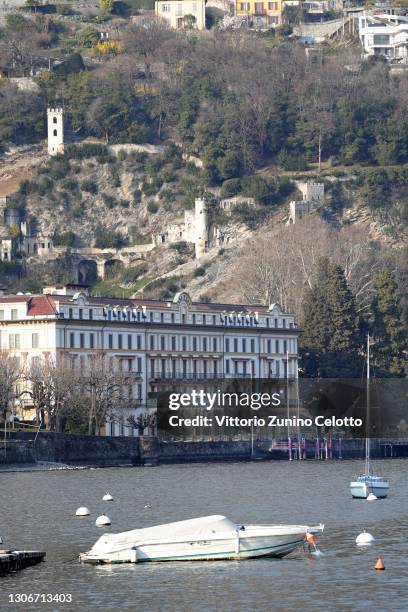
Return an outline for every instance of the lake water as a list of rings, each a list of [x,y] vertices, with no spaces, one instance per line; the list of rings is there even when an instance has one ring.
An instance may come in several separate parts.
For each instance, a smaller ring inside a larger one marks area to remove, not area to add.
[[[388,499],[372,502],[351,499],[348,483],[362,467],[362,462],[264,462],[200,464],[138,468],[120,468],[71,471],[0,473],[0,532],[7,547],[46,550],[46,562],[0,579],[0,610],[67,610],[107,612],[113,610],[188,612],[253,610],[260,611],[323,610],[338,611],[375,610],[408,610],[408,460],[374,461],[373,468],[389,478],[391,487]],[[326,524],[325,533],[318,538],[318,545],[325,555],[319,558],[311,558],[301,550],[287,558],[244,561],[196,562],[102,566],[80,565],[77,560],[78,553],[89,549],[104,530],[120,531],[211,514],[224,514],[237,522]],[[8,603],[10,593],[72,593],[73,604],[16,605]],[[356,547],[355,538],[364,528],[374,535],[376,543],[369,547]],[[95,518],[104,511],[113,519],[112,527],[100,529],[94,526]],[[93,514],[87,518],[75,518],[75,509],[82,505],[88,506]],[[374,565],[377,553],[382,554],[386,567],[384,572],[374,571]],[[100,501],[105,491],[110,491],[116,500],[110,503]]]

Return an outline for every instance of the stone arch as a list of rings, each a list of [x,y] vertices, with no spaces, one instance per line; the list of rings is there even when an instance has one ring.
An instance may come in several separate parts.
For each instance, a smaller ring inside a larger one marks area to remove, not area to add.
[[[77,268],[78,272],[78,282],[81,284],[91,284],[98,279],[97,266],[96,261],[92,260],[81,260],[78,264]]]
[[[119,259],[113,259],[105,260],[104,269],[104,279],[112,279],[117,277],[123,271],[124,267],[124,262]]]

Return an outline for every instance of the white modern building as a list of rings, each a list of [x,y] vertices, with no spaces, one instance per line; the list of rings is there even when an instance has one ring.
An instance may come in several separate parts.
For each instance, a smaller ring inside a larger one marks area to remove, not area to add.
[[[359,22],[359,37],[366,56],[382,56],[390,61],[404,64],[408,64],[408,16],[404,16],[388,14],[374,14],[365,12],[358,16]]]
[[[19,294],[0,297],[0,349],[18,357],[22,367],[27,366],[35,359],[45,359],[49,356],[59,362],[81,370],[95,354],[104,354],[118,370],[132,373],[128,396],[134,404],[128,415],[136,417],[149,410],[149,393],[160,390],[162,385],[169,381],[201,387],[207,381],[241,378],[259,378],[272,379],[284,387],[286,379],[296,379],[298,374],[298,331],[293,315],[284,313],[279,306],[219,304],[192,302],[187,293],[178,293],[172,301],[165,301],[92,297],[74,287],[48,288],[40,295]],[[119,422],[112,419],[105,431],[105,435],[136,435],[134,428],[126,425],[126,418]],[[28,411],[33,408],[28,397],[23,399],[22,406]]]

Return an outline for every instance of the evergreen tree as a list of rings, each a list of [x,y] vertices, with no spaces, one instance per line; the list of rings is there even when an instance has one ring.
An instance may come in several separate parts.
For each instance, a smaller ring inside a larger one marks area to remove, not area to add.
[[[407,334],[401,319],[401,311],[397,291],[397,283],[392,273],[388,270],[382,270],[375,273],[373,281],[374,292],[373,307],[374,320],[373,325],[373,335],[375,341],[373,347],[373,360],[379,375],[403,376],[408,374],[407,345]]]
[[[322,258],[318,264],[315,282],[307,294],[303,305],[302,328],[302,333],[300,341],[301,363],[305,376],[310,377],[314,376],[328,378],[360,377],[361,371],[361,360],[359,353],[361,342],[359,331],[359,320],[357,315],[353,296],[347,285],[343,270],[326,258]]]

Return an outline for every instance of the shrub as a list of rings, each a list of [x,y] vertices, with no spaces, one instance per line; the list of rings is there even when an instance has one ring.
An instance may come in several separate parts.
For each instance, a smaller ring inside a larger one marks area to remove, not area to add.
[[[115,248],[115,249],[123,247],[126,243],[126,239],[120,232],[99,227],[95,233],[95,247],[104,249],[107,248]]]
[[[166,145],[163,155],[164,161],[168,163],[172,162],[176,159],[179,159],[181,161],[182,157],[182,153],[180,147],[179,147],[173,143],[169,143],[171,144]]]
[[[233,212],[232,214],[235,220],[246,225],[250,229],[254,229],[264,222],[267,216],[267,212],[266,209],[256,209],[252,206],[250,206],[245,202],[237,205],[233,208]]]
[[[158,212],[159,208],[158,204],[154,201],[153,200],[149,200],[147,204],[147,209],[150,213],[154,214]]]
[[[241,179],[229,179],[223,182],[220,192],[221,198],[227,198],[235,196],[241,192]]]
[[[204,267],[201,266],[195,269],[193,276],[196,277],[201,277],[205,275],[206,273],[206,271]]]
[[[142,189],[143,193],[147,196],[151,196],[156,195],[158,191],[157,187],[153,184],[145,182],[142,185]]]
[[[98,186],[96,182],[96,181],[89,179],[85,179],[81,184],[81,189],[82,191],[90,193],[95,194],[98,192]]]
[[[176,176],[175,173],[169,170],[164,170],[161,174],[161,178],[163,182],[164,183],[168,183],[172,182],[176,180]]]
[[[72,231],[66,231],[68,232],[56,233],[54,234],[53,239],[53,244],[56,246],[61,246],[70,247],[74,245],[76,238],[76,234]]]
[[[308,169],[307,160],[303,154],[295,153],[289,153],[286,149],[281,150],[276,159],[279,166],[283,169],[289,171],[303,171]]]
[[[64,152],[64,157],[68,159],[74,159],[78,160],[91,158],[94,157],[105,159],[109,158],[112,159],[109,153],[109,151],[106,145],[95,143],[84,143],[86,144],[79,145],[71,144],[65,145]]]
[[[67,178],[62,181],[61,186],[65,189],[72,192],[77,191],[79,187],[79,184],[77,180],[73,178]]]
[[[171,248],[175,250],[180,254],[183,254],[188,253],[189,247],[188,249],[188,245],[186,241],[180,241],[170,245],[170,249]]]
[[[138,189],[133,192],[133,202],[136,204],[141,202],[142,198],[142,194],[141,190]]]
[[[117,159],[121,162],[122,162],[126,160],[128,156],[127,152],[124,149],[120,149],[117,155]]]
[[[109,194],[103,193],[102,196],[103,201],[107,208],[110,209],[114,208],[117,204],[117,201],[115,197]]]
[[[140,263],[142,264],[125,269],[122,274],[122,278],[123,282],[128,283],[132,283],[136,282],[139,278],[148,272],[148,267],[146,263]]]
[[[68,159],[61,155],[57,155],[50,163],[48,171],[48,176],[54,180],[58,180],[64,178],[70,171],[70,164]]]

